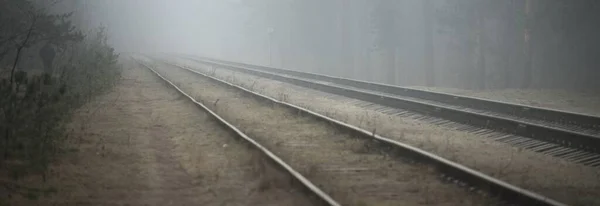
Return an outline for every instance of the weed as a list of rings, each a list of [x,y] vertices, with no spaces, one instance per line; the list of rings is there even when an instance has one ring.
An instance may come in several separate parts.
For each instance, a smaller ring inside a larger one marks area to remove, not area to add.
[[[279,92],[278,95],[278,99],[283,102],[287,102],[289,98],[289,95],[284,91],[286,90],[281,89],[283,90]]]
[[[210,76],[216,76],[216,68],[214,66],[210,66],[211,71],[210,72]]]
[[[80,42],[70,42],[63,52],[58,53],[52,66],[58,70],[37,74],[13,68],[10,76],[4,76],[0,77],[0,124],[0,153],[2,157],[0,161],[0,168],[10,170],[12,180],[17,181],[29,175],[40,175],[45,180],[49,164],[61,150],[70,150],[60,146],[67,136],[65,128],[73,111],[100,94],[110,91],[120,80],[121,69],[117,63],[118,55],[106,44],[106,34],[102,28],[96,34],[89,37]],[[36,198],[46,190],[21,187],[9,184],[0,183],[4,188],[13,188],[10,193],[19,194],[32,199]],[[92,117],[100,108],[88,108],[87,113]],[[90,122],[81,122],[80,127],[84,130]]]
[[[255,86],[259,79],[260,78],[256,78],[253,82],[251,86],[250,87],[251,90],[254,90]]]

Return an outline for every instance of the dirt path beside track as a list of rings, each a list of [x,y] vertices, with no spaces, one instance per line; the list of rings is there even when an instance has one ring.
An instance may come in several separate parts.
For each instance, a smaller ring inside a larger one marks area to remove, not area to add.
[[[152,73],[133,62],[126,62],[122,81],[113,92],[99,97],[79,110],[73,118],[71,136],[69,146],[74,152],[65,155],[54,165],[47,184],[57,188],[58,192],[51,197],[33,201],[16,198],[12,200],[15,205],[214,205],[314,205],[304,194],[297,191],[288,184],[288,177],[271,168],[258,153],[243,144],[206,114],[165,84]]]

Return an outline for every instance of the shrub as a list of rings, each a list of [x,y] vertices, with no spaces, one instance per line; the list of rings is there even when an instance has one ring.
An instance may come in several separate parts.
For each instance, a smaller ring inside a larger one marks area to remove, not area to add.
[[[10,42],[18,42],[14,45],[4,45],[0,43],[0,49],[14,48],[14,64],[10,67],[0,67],[0,156],[0,175],[7,174],[14,182],[10,183],[0,182],[0,186],[12,193],[20,193],[32,198],[31,191],[43,191],[28,189],[21,191],[26,188],[15,184],[20,178],[30,175],[41,175],[45,181],[46,172],[51,161],[61,150],[61,144],[65,138],[65,125],[74,110],[90,100],[97,95],[110,90],[120,79],[120,66],[118,62],[118,55],[107,42],[107,36],[103,27],[93,31],[92,35],[84,36],[73,28],[65,19],[70,15],[49,15],[33,8],[26,0],[16,0],[8,4],[26,4],[29,11],[6,13],[0,18],[25,13],[35,13],[30,18],[30,24],[24,24],[19,21],[14,26],[29,32],[25,37],[16,35]],[[53,43],[59,48],[53,66],[56,70],[50,72],[46,71],[39,74],[22,70],[16,66],[22,51],[26,50],[37,41],[45,38],[51,38]],[[4,52],[0,56],[0,62],[6,57],[8,52]],[[0,19],[0,23],[6,23],[5,19]],[[1,12],[11,7],[7,5]]]

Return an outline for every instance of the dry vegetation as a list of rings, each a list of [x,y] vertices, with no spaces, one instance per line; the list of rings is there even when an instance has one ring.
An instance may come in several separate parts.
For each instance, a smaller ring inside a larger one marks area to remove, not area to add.
[[[185,60],[177,60],[183,64],[192,65],[194,69],[214,74],[218,77],[266,95],[293,103],[360,127],[373,131],[390,138],[416,146],[508,182],[553,198],[572,205],[593,205],[600,204],[600,173],[597,169],[576,164],[527,150],[523,150],[469,133],[451,130],[447,128],[408,118],[404,118],[381,113],[358,107],[342,100],[335,100],[328,98],[326,94],[288,84],[225,70],[207,67],[196,62]]]
[[[521,104],[526,105],[562,110],[597,116],[600,116],[600,93],[591,91],[586,92],[580,91],[555,90],[549,89],[516,89],[494,90],[486,90],[480,91],[456,89],[452,88],[420,87],[413,87],[418,89],[462,95],[494,100]]]
[[[261,156],[240,142],[230,133],[173,90],[168,88],[147,70],[132,65],[130,61],[124,73],[124,80],[116,87],[115,91],[100,97],[77,111],[69,127],[71,136],[67,144],[73,153],[65,154],[57,163],[53,164],[47,185],[53,185],[59,188],[56,195],[36,201],[14,198],[15,205],[31,204],[40,205],[216,205],[230,204],[241,205],[313,205],[302,193],[293,190],[289,184],[288,177],[273,168],[263,160]],[[31,179],[30,184],[38,184],[39,180]]]
[[[45,180],[47,176],[48,168],[57,155],[64,151],[62,144],[67,137],[65,127],[68,122],[73,111],[98,95],[111,90],[120,77],[120,67],[117,63],[118,57],[106,43],[105,35],[102,30],[98,30],[96,34],[86,38],[81,42],[74,44],[57,56],[54,65],[58,68],[53,74],[30,68],[28,72],[17,67],[10,67],[9,72],[3,71],[3,76],[0,80],[0,121],[0,152],[2,156],[0,163],[0,193],[2,200],[15,196],[24,196],[28,198],[35,199],[44,194],[54,192],[57,188],[41,188],[33,186],[25,187],[18,183],[24,178],[32,178],[31,176],[38,176]]]
[[[303,116],[294,111],[257,100],[238,91],[214,84],[180,69],[166,66],[158,66],[160,71],[185,91],[193,95],[199,100],[209,104],[221,115],[282,157],[342,204],[349,205],[495,205],[494,201],[468,192],[454,185],[441,182],[435,172],[426,166],[400,162],[395,158],[382,153],[369,142],[352,136],[335,128],[307,116]],[[237,74],[229,80],[238,79]],[[279,98],[288,98],[285,94]]]

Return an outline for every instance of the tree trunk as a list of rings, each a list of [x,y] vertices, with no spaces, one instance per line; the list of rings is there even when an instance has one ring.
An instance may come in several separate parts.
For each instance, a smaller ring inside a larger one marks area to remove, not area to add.
[[[424,61],[424,65],[426,82],[426,86],[432,87],[435,86],[435,66],[434,62],[435,58],[434,59],[433,29],[434,25],[433,16],[433,10],[434,8],[432,0],[420,0],[423,4],[424,24],[424,44],[425,48]]]
[[[348,25],[347,16],[348,4],[349,2],[345,0],[340,0],[340,13],[338,18],[340,37],[340,45],[338,53],[340,57],[339,60],[339,73],[337,73],[338,76],[342,76],[347,78],[351,77],[351,68],[349,68],[351,65],[351,59],[347,58],[350,55],[351,51],[348,39],[349,39],[350,35]]]
[[[525,45],[524,51],[525,61],[523,72],[523,76],[522,81],[521,88],[526,89],[526,88],[530,88],[532,83],[533,62],[533,55],[531,42],[526,40]],[[527,31],[526,34],[527,36]]]
[[[531,10],[532,4],[532,0],[525,0],[525,15],[526,23],[523,35],[524,49],[525,62],[523,69],[523,78],[521,88],[527,88],[531,87],[532,80],[533,64],[533,57],[532,36],[532,32],[533,16]]]
[[[485,86],[486,78],[485,79],[486,73],[485,50],[484,29],[484,20],[483,15],[481,11],[479,11],[477,16],[476,25],[476,43],[475,41],[476,47],[476,62],[472,77],[474,82],[473,89],[478,90],[485,89],[486,85]]]
[[[385,83],[394,85],[397,83],[396,80],[396,71],[395,73],[396,67],[395,60],[396,53],[394,48],[386,48],[384,52],[384,57],[383,62],[384,60],[384,69],[385,71],[384,75],[386,75],[384,79]]]
[[[502,59],[501,66],[503,78],[502,79],[502,89],[506,89],[510,87],[510,75],[511,67],[510,69],[511,63],[510,65],[511,59],[510,54],[508,51],[510,51],[510,48],[504,48],[505,51],[503,51],[501,59]]]
[[[479,51],[478,55],[476,72],[475,83],[475,89],[480,90],[486,89],[486,64],[484,48],[485,48],[482,42],[481,42],[477,45],[479,45]]]

